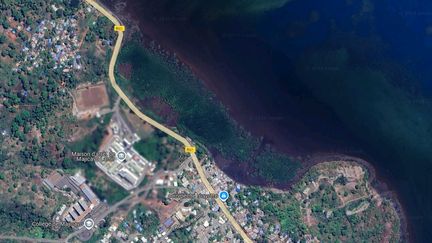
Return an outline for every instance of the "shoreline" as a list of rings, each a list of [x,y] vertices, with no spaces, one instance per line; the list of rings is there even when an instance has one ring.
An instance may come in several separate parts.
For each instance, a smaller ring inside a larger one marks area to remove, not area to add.
[[[116,8],[116,13],[130,23],[129,29],[140,29],[141,36],[145,43],[162,52],[174,55],[198,78],[205,88],[213,93],[224,106],[232,118],[242,127],[249,131],[257,138],[263,137],[266,142],[280,151],[296,156],[306,155],[311,151],[327,151],[344,153],[346,151],[354,153],[358,151],[354,146],[339,142],[338,138],[349,139],[351,135],[332,123],[333,119],[331,115],[326,116],[322,126],[330,127],[330,131],[323,129],[311,130],[303,123],[303,119],[313,121],[321,118],[314,114],[322,114],[321,107],[316,110],[310,110],[303,112],[303,108],[295,105],[291,106],[287,109],[282,109],[267,96],[268,92],[255,92],[261,88],[257,86],[256,79],[253,83],[251,77],[242,77],[243,70],[234,73],[232,63],[227,61],[231,58],[221,51],[223,47],[218,39],[210,42],[211,48],[207,48],[201,41],[208,41],[197,36],[197,32],[191,32],[192,39],[198,39],[191,44],[182,36],[175,35],[176,30],[171,26],[172,22],[179,25],[179,29],[185,29],[184,20],[170,19],[166,21],[159,21],[157,12],[153,18],[150,10],[150,17],[140,18],[138,12],[140,5],[133,2],[123,1],[129,3],[129,7],[120,6],[119,1],[113,0],[105,0],[105,2],[111,1],[111,7]],[[312,109],[310,104],[299,104],[305,105],[307,109]],[[299,116],[292,116],[292,113],[300,113]],[[282,87],[278,87],[283,92],[287,91]],[[173,41],[177,37],[180,41]],[[334,138],[332,134],[338,134]],[[217,49],[211,51],[213,47]]]
[[[267,182],[252,183],[242,180],[231,175],[215,160],[218,167],[228,176],[235,181],[246,186],[257,186],[269,190],[274,190],[282,192],[290,192],[292,186],[299,182],[312,167],[322,163],[334,161],[341,161],[352,162],[360,165],[365,168],[368,174],[368,182],[382,197],[388,199],[393,204],[400,221],[400,230],[401,242],[412,242],[412,238],[410,237],[410,233],[412,230],[409,226],[407,214],[401,203],[399,196],[397,192],[389,189],[388,183],[385,179],[378,176],[375,167],[367,161],[360,158],[342,154],[330,153],[317,153],[312,155],[307,159],[301,162],[303,166],[299,170],[290,182],[282,185],[279,185]],[[210,154],[214,159],[214,152]]]
[[[398,215],[400,222],[400,226],[401,242],[411,242],[412,240],[410,236],[410,229],[406,212],[401,203],[399,196],[396,191],[390,190],[388,186],[388,182],[384,178],[380,178],[377,174],[375,167],[367,161],[360,158],[341,154],[315,154],[310,160],[312,164],[308,167],[309,169],[315,165],[322,163],[333,161],[338,161],[336,160],[351,162],[358,164],[366,168],[369,175],[368,180],[370,185],[383,197],[391,201]]]
[[[224,171],[228,169],[216,161],[216,165],[228,176],[234,180],[247,186],[259,186],[264,189],[279,190],[286,192],[296,183],[315,165],[333,160],[343,160],[359,164],[365,167],[369,174],[369,183],[378,191],[381,196],[390,200],[393,204],[400,220],[400,232],[402,241],[410,241],[410,232],[405,211],[400,202],[398,194],[394,191],[389,190],[387,184],[383,178],[379,179],[378,180],[375,167],[370,163],[360,158],[342,154],[334,153],[318,153],[310,155],[302,156],[301,162],[302,166],[296,173],[291,181],[282,185],[278,185],[264,181],[253,184],[249,183],[244,183],[240,180],[231,174]],[[201,81],[206,89],[214,93],[213,88],[209,87],[208,86],[207,82],[204,82],[201,76],[207,76],[198,70],[190,61],[182,59],[180,55],[176,58],[194,75],[197,75],[197,71],[202,74],[197,76]],[[144,47],[148,48],[149,43],[156,43],[157,49],[162,52],[171,53],[176,53],[162,44],[161,44],[151,37],[141,32],[140,33],[145,39]],[[132,22],[134,26],[130,26],[134,29],[140,29],[139,24],[134,20],[130,20],[130,14],[127,18],[122,14],[117,13],[116,15],[127,20],[127,22]],[[274,144],[276,142],[272,141],[269,144],[276,147],[278,152],[281,152],[285,154],[289,152]],[[236,120],[230,113],[230,119],[238,126],[243,127],[241,121]],[[214,158],[218,157],[217,153],[210,152],[210,156]],[[236,162],[229,159],[225,159],[231,163]],[[223,104],[230,111],[230,107]],[[114,12],[118,12],[115,9]]]

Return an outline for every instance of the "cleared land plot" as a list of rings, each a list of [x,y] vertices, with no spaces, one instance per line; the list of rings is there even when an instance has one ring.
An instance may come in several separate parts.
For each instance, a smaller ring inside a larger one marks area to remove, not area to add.
[[[106,88],[104,84],[98,84],[98,85],[82,87],[77,89],[74,93],[76,113],[77,117],[82,117],[86,115],[91,116],[97,113],[102,108],[109,106],[109,99]]]

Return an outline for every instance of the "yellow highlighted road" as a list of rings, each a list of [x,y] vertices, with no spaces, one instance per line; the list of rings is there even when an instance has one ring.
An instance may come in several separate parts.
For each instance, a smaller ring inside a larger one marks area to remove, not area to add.
[[[115,80],[114,69],[116,62],[121,46],[124,35],[123,36],[123,31],[117,31],[118,37],[113,50],[109,65],[109,78],[112,86],[119,96],[135,114],[143,120],[147,122],[182,143],[185,147],[185,152],[187,147],[193,147],[187,139],[183,137],[166,127],[151,118],[147,116],[138,109],[126,95],[118,85]],[[231,214],[225,204],[225,203],[218,199],[215,199],[218,205],[226,217],[235,229],[240,235],[246,243],[252,242],[252,241],[237,222]],[[209,182],[205,174],[195,153],[191,152],[191,157],[197,170],[201,180],[210,194],[214,194],[215,190],[214,189]],[[116,17],[105,8],[98,3],[93,0],[85,0],[105,16],[116,26],[122,26]]]
[[[121,25],[115,25],[114,27],[114,31],[125,31],[125,26]]]
[[[195,153],[196,151],[196,147],[192,146],[186,146],[185,148],[185,152],[188,153]]]

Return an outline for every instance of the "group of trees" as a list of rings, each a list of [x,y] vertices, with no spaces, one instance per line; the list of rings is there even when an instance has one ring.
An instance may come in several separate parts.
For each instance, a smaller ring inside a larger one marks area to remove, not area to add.
[[[348,179],[344,175],[339,175],[333,183],[325,180],[320,180],[317,190],[313,192],[306,198],[300,200],[302,210],[306,210],[306,206],[312,210],[311,216],[317,223],[308,227],[309,233],[317,237],[320,241],[329,242],[347,241],[358,242],[379,242],[384,238],[383,222],[389,222],[398,226],[398,221],[396,213],[392,207],[386,204],[386,199],[379,208],[376,206],[373,200],[369,199],[361,199],[348,203],[342,207],[342,203],[339,198],[345,196],[343,194],[344,190],[340,190],[336,193],[335,186],[347,185]],[[303,191],[307,185],[310,185],[313,181],[318,182],[317,179],[320,175],[325,176],[334,173],[327,170],[336,170],[341,164],[337,163],[333,163],[329,165],[327,163],[315,166],[307,172],[301,181],[294,185],[294,193]],[[347,210],[353,210],[364,204],[367,200],[369,207],[365,210],[356,214],[350,215],[345,214]],[[357,193],[364,190],[365,184],[359,182],[350,193]],[[398,239],[398,235],[392,232],[389,237],[395,237],[392,239]],[[305,217],[305,211],[301,212]]]
[[[19,202],[15,201],[11,203],[0,201],[0,220],[2,223],[2,227],[0,227],[0,233],[6,233],[10,234],[12,232],[22,235],[25,235],[31,237],[60,238],[62,232],[57,232],[53,230],[49,227],[45,227],[40,231],[38,235],[35,235],[36,231],[34,231],[35,227],[31,226],[33,222],[50,223],[51,219],[42,214],[38,211],[37,206],[33,203],[29,203],[23,204]]]
[[[182,227],[174,230],[169,234],[169,238],[172,239],[173,242],[178,243],[184,242],[185,243],[190,243],[194,242],[190,235],[190,231],[188,231],[186,227]]]
[[[165,57],[154,51],[143,48],[139,43],[133,42],[126,44],[121,53],[119,59],[120,63],[132,65],[132,74],[129,81],[119,77],[128,87],[134,96],[139,99],[154,98],[161,99],[172,108],[179,116],[177,127],[185,131],[188,135],[210,148],[216,149],[223,155],[232,160],[250,162],[258,172],[254,176],[260,176],[272,182],[283,183],[291,180],[300,166],[297,162],[274,151],[269,150],[254,157],[254,152],[259,146],[259,140],[245,132],[242,128],[236,125],[228,115],[223,106],[214,100],[211,93],[205,90],[200,81],[195,78],[188,70],[169,58]]]
[[[128,230],[134,232],[138,232],[144,236],[144,237],[148,237],[154,235],[158,230],[160,224],[160,220],[158,214],[154,211],[146,207],[142,204],[139,204],[131,210],[127,217],[127,221],[124,221],[129,225]]]
[[[149,136],[144,138],[137,142],[133,144],[134,149],[141,155],[148,160],[156,163],[156,170],[162,168],[166,169],[174,163],[180,156],[182,148],[179,143],[162,132],[156,131]]]
[[[76,13],[76,11],[79,6],[79,0],[67,0],[63,1],[55,0],[52,1],[36,0],[29,1],[25,0],[16,0],[14,1],[6,0],[0,2],[0,10],[4,17],[0,19],[0,24],[2,24],[4,28],[8,28],[10,26],[4,20],[7,16],[11,16],[15,21],[19,22],[23,21],[29,26],[33,25],[36,18],[41,13],[45,13],[44,17],[48,16],[45,14],[50,14],[50,17],[55,19],[56,18],[71,16]],[[56,6],[55,10],[52,6]]]
[[[66,142],[74,120],[71,116],[71,110],[72,100],[67,89],[74,89],[82,79],[74,72],[65,73],[60,69],[54,69],[55,62],[48,50],[41,50],[38,57],[44,60],[37,66],[32,66],[30,70],[24,65],[15,65],[23,62],[25,53],[21,49],[29,45],[29,34],[26,29],[30,27],[29,31],[35,31],[42,20],[49,21],[56,18],[66,18],[76,14],[81,1],[75,0],[54,0],[50,1],[40,0],[29,1],[25,0],[5,1],[0,1],[0,68],[0,98],[1,102],[0,113],[0,140],[2,149],[0,153],[0,181],[11,185],[2,190],[2,198],[8,201],[0,200],[0,233],[11,234],[16,233],[20,235],[34,237],[59,238],[59,234],[49,228],[33,227],[31,222],[52,222],[51,213],[59,208],[46,209],[49,207],[30,202],[34,194],[39,194],[44,197],[45,202],[55,199],[61,206],[62,200],[58,200],[56,193],[47,192],[45,187],[23,182],[32,178],[16,168],[35,168],[27,165],[41,165],[40,177],[45,177],[44,173],[52,170],[46,168],[63,168],[68,172],[80,168],[90,169],[85,171],[95,171],[89,164],[72,161],[69,155],[74,146]],[[95,192],[103,199],[114,200],[120,200],[128,195],[127,191],[108,179],[102,180],[96,175],[90,178],[101,189]],[[105,130],[106,123],[99,124],[92,134],[83,141],[82,151],[88,150],[97,151]],[[92,65],[97,66],[100,74],[106,71],[101,64],[104,60],[94,59]],[[14,25],[13,21],[22,21],[25,29],[10,28]],[[13,38],[9,31],[14,31],[17,38]]]
[[[0,53],[2,57],[8,57],[12,59],[22,59],[22,57],[23,53],[21,52],[20,51],[15,44],[6,41],[6,38],[3,34],[2,37],[3,40],[1,53]],[[23,38],[25,38],[24,36]]]
[[[197,80],[180,69],[175,69],[175,67],[171,67],[160,57],[156,54],[142,48],[136,43],[129,43],[123,49],[120,58],[120,63],[131,63],[133,70],[130,84],[133,91],[133,95],[140,99],[158,97],[168,104],[180,115],[179,120],[179,126],[187,129],[206,143],[214,146],[227,144],[234,135],[234,129],[228,118],[221,108],[209,99],[208,93],[205,95]]]
[[[59,125],[48,128],[48,121],[51,117],[52,112],[56,111],[62,103],[63,95],[58,92],[58,84],[49,78],[43,87],[39,87],[33,84],[40,82],[38,80],[31,82],[31,78],[22,75],[20,78],[22,91],[17,94],[12,92],[6,93],[4,95],[7,99],[5,102],[5,107],[10,111],[10,116],[14,117],[11,123],[11,135],[17,138],[22,142],[26,142],[29,137],[30,141],[24,145],[29,148],[40,145],[47,145],[44,143],[39,144],[37,139],[33,136],[29,136],[34,126],[38,129],[43,138],[47,135],[53,138],[62,139],[64,136],[64,129]]]
[[[274,183],[281,183],[290,181],[294,177],[297,170],[300,166],[300,162],[297,161],[285,155],[270,151],[270,150],[266,149],[266,150],[262,152],[256,157],[255,162],[253,166],[256,170],[258,175]]]
[[[103,16],[99,17],[98,17],[95,23],[90,25],[90,32],[87,37],[86,35],[86,40],[90,42],[95,42],[97,36],[100,40],[114,41],[115,37],[115,33],[113,30],[113,26],[111,22],[107,17]]]
[[[399,221],[396,213],[389,202],[384,201],[381,207],[378,207],[369,199],[370,207],[361,213],[348,216],[345,214],[346,207],[341,208],[336,193],[331,185],[322,183],[319,187],[317,192],[312,193],[308,198],[307,202],[313,211],[311,217],[318,223],[308,226],[304,223],[305,215],[304,206],[299,204],[305,204],[307,201],[300,201],[294,197],[295,192],[304,190],[298,185],[294,185],[295,190],[291,193],[275,193],[267,191],[263,192],[262,189],[255,187],[246,188],[235,196],[240,201],[240,205],[245,205],[250,215],[254,215],[258,209],[262,210],[264,214],[263,222],[271,225],[278,221],[280,226],[280,230],[282,234],[286,233],[295,242],[303,240],[306,234],[310,234],[317,237],[320,241],[329,242],[338,242],[342,240],[346,240],[356,242],[379,242],[384,235],[384,231],[383,222],[389,222],[396,226],[389,237],[393,239],[398,239],[398,232]],[[353,208],[357,207],[361,202],[361,200],[348,205],[348,207]],[[254,218],[249,217],[251,224]]]
[[[68,84],[75,85],[76,79],[65,76],[59,71],[49,69],[49,58],[47,62],[43,62],[41,66],[34,68],[30,73],[28,70],[19,68],[13,71],[9,61],[5,62],[0,65],[0,72],[4,78],[1,82],[3,83],[0,89],[0,97],[4,98],[3,105],[7,112],[6,119],[10,126],[10,135],[18,140],[23,148],[20,155],[24,163],[43,164],[51,167],[57,163],[51,160],[46,160],[47,157],[56,158],[56,152],[61,152],[61,148],[57,147],[54,150],[50,148],[52,142],[64,139],[65,134],[62,125],[50,126],[53,120],[52,114],[62,110],[66,106],[69,101],[68,95],[60,89],[59,83],[63,80]],[[11,59],[12,63],[19,62],[22,58],[22,53],[19,51],[21,43],[17,40],[13,42],[7,38],[3,33],[0,37],[0,44],[2,47],[2,56],[7,56]],[[35,127],[42,137],[37,138],[32,132]],[[1,21],[7,21],[7,17]]]
[[[267,191],[263,192],[259,187],[249,187],[235,196],[240,200],[242,206],[246,204],[247,211],[252,215],[256,213],[258,209],[262,210],[264,213],[263,222],[273,225],[277,222],[279,223],[281,233],[289,235],[295,242],[301,240],[303,236],[309,232],[309,230],[303,222],[303,216],[299,202],[290,194],[275,193]],[[250,219],[251,223],[253,220],[251,217]]]

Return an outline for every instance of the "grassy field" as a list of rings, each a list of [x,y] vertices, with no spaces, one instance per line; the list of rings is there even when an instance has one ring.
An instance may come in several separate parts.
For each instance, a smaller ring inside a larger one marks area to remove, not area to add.
[[[94,177],[90,177],[89,180],[95,193],[97,194],[99,198],[103,200],[107,200],[108,204],[112,205],[128,196],[129,194],[128,192],[119,185],[110,179],[109,179],[107,175],[103,174],[100,170]]]
[[[182,153],[183,146],[174,139],[161,132],[156,130],[148,136],[144,137],[133,145],[133,148],[141,155],[148,160],[156,163],[156,171],[162,168],[166,170],[166,169],[175,168],[182,161],[184,157],[184,153]]]

